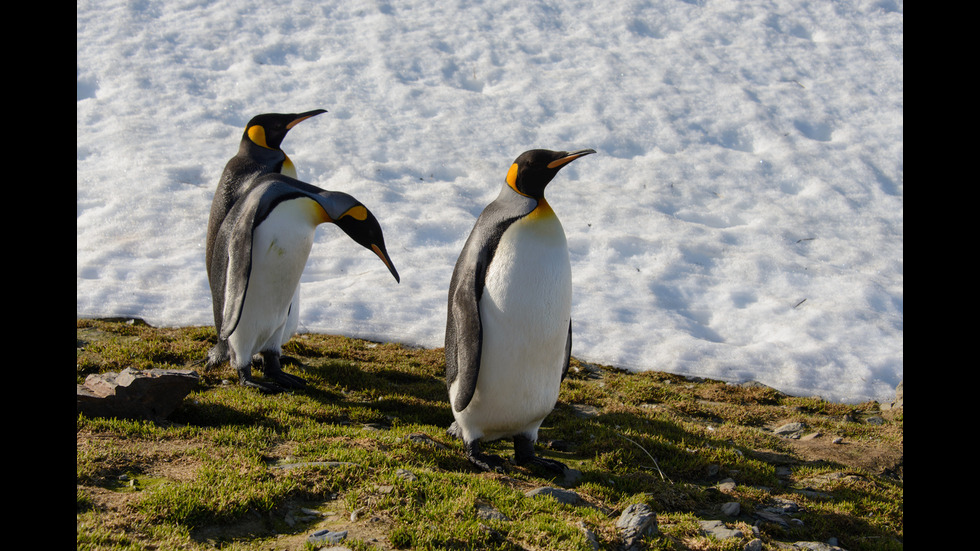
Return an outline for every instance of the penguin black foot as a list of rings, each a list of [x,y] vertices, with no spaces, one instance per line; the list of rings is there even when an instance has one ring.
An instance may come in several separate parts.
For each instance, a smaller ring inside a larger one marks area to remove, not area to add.
[[[513,438],[515,454],[515,463],[522,466],[535,465],[541,467],[559,474],[564,475],[568,469],[566,465],[558,461],[544,458],[537,456],[534,451],[534,440],[522,435],[518,435]]]
[[[273,394],[283,392],[285,389],[277,384],[273,383],[260,382],[253,379],[251,375],[251,364],[239,369],[238,368],[239,382],[242,386],[255,389],[267,394]]]
[[[277,352],[266,351],[261,353],[263,359],[262,368],[266,378],[287,389],[301,389],[306,387],[306,382],[303,378],[284,372],[281,367],[280,356]]]
[[[504,467],[505,462],[503,458],[492,454],[487,454],[482,452],[478,441],[473,441],[465,444],[467,459],[474,465],[484,471],[501,473],[505,472]]]

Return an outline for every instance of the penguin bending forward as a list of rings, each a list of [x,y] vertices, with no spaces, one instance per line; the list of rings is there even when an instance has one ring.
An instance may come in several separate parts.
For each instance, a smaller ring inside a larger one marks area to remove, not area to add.
[[[535,456],[534,447],[540,425],[557,403],[560,384],[568,369],[571,345],[571,270],[566,240],[562,225],[545,199],[543,190],[560,169],[572,161],[596,151],[589,149],[571,152],[532,150],[519,155],[510,168],[498,197],[482,211],[458,258],[450,283],[446,335],[446,381],[454,419],[448,433],[463,440],[469,462],[484,470],[503,470],[503,459],[481,451],[480,442],[512,437],[517,465],[536,464],[561,473],[567,468],[562,463]]]
[[[387,253],[381,228],[375,216],[362,204],[349,194],[328,191],[280,174],[264,174],[256,177],[243,188],[241,196],[230,209],[216,233],[208,270],[219,342],[226,342],[230,363],[238,372],[240,384],[270,392],[305,386],[305,380],[282,371],[280,362],[281,346],[292,334],[288,330],[296,292],[313,243],[316,226],[332,222],[356,242],[372,251],[382,260],[396,280],[401,280]],[[253,379],[251,373],[252,356],[261,354],[264,374],[272,383],[261,383]]]
[[[289,114],[269,113],[255,116],[247,124],[241,138],[238,153],[227,162],[219,181],[212,203],[209,217],[205,260],[209,276],[216,235],[225,217],[247,188],[248,184],[255,176],[274,173],[296,178],[297,174],[293,163],[281,148],[281,144],[289,130],[304,120],[326,112],[322,108],[301,113]],[[218,344],[209,351],[207,365],[214,366],[228,359],[227,343],[219,338]],[[298,325],[298,303],[293,314],[291,335]]]

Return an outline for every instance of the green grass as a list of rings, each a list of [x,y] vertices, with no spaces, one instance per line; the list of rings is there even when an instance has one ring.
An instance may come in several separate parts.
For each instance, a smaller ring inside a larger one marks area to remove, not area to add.
[[[557,406],[544,425],[538,453],[564,462],[583,474],[573,487],[582,499],[574,506],[524,494],[537,486],[562,484],[545,473],[512,466],[506,475],[476,472],[465,460],[461,444],[444,434],[452,419],[446,397],[442,352],[324,335],[298,335],[284,349],[303,364],[286,367],[311,383],[306,391],[269,396],[239,387],[228,365],[205,372],[202,362],[215,337],[212,327],[162,329],[121,321],[77,320],[77,383],[91,373],[136,368],[195,368],[202,377],[201,388],[188,396],[166,423],[77,417],[77,549],[312,549],[305,536],[322,528],[348,531],[348,548],[592,550],[584,526],[602,549],[616,549],[621,543],[614,522],[629,504],[644,502],[656,510],[660,532],[644,540],[649,549],[735,550],[758,536],[768,548],[797,541],[824,541],[835,536],[848,551],[903,548],[903,484],[900,475],[866,459],[876,452],[902,467],[903,416],[890,416],[884,424],[864,424],[861,419],[877,412],[877,403],[846,405],[786,396],[771,389],[743,387],[655,372],[635,374],[574,361]],[[770,429],[788,421],[803,421],[814,431],[844,437],[847,445],[814,447],[776,437]],[[778,499],[789,499],[800,506],[788,525],[761,521],[752,514]],[[721,541],[701,534],[697,520],[721,519],[747,535]],[[722,516],[720,505],[737,500],[743,512],[737,519]],[[493,507],[509,520],[486,520],[477,514],[483,506]],[[510,442],[488,444],[490,450],[511,458]],[[729,476],[737,482],[734,491],[719,491],[718,483]]]

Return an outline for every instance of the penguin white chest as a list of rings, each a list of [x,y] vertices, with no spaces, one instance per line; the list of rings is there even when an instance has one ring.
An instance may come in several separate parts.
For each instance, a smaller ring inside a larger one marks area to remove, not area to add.
[[[513,223],[503,234],[489,266],[480,303],[483,338],[480,372],[474,397],[469,407],[474,418],[479,418],[484,438],[491,439],[520,433],[535,438],[538,427],[557,402],[569,329],[571,305],[571,272],[566,240],[561,224],[548,207]]]
[[[235,331],[229,338],[229,342],[238,348],[238,357],[248,357],[263,350],[276,349],[282,344],[283,330],[305,266],[312,248],[316,226],[321,218],[322,209],[314,201],[302,198],[282,202],[254,229],[253,234],[249,279],[240,321]]]

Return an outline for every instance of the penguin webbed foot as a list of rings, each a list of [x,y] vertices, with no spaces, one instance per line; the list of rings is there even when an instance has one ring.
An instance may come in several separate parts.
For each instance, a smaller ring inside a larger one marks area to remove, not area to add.
[[[285,389],[274,383],[268,382],[259,382],[252,378],[251,373],[251,366],[246,366],[248,367],[238,369],[239,382],[242,386],[255,389],[267,394],[274,394],[283,392]]]
[[[301,389],[306,387],[306,383],[305,379],[295,375],[290,374],[282,370],[281,357],[278,353],[272,352],[264,352],[260,354],[262,358],[261,367],[266,378],[287,389]],[[292,360],[297,364],[300,362]]]
[[[527,466],[532,465],[540,467],[564,476],[568,468],[565,464],[556,460],[548,459],[536,455],[534,451],[534,440],[526,436],[520,435],[513,438],[515,454],[515,463],[521,466]]]
[[[478,441],[465,443],[467,459],[474,465],[484,471],[491,472],[504,473],[505,460],[499,456],[482,452]]]

